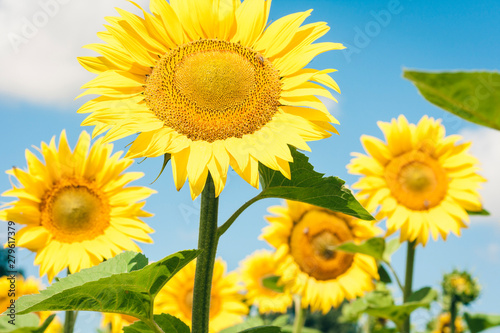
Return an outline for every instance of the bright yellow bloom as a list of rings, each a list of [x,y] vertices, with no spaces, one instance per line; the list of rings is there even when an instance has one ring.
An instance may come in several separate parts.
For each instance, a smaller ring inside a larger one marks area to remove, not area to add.
[[[321,311],[326,314],[332,307],[337,307],[346,299],[353,299],[374,288],[373,279],[378,279],[377,265],[373,257],[361,254],[353,254],[337,251],[333,248],[343,243],[352,241],[357,242],[374,237],[380,231],[369,222],[355,219],[346,215],[299,202],[287,201],[287,207],[279,206],[270,207],[269,211],[275,215],[266,218],[271,225],[264,228],[261,237],[270,243],[276,250],[277,260],[279,264],[278,272],[282,280],[293,293],[302,296],[302,307],[310,306],[312,311]]]
[[[260,313],[265,313],[274,312],[285,313],[292,304],[292,296],[287,289],[280,293],[264,286],[262,281],[266,278],[278,275],[277,268],[277,263],[274,255],[271,251],[263,250],[259,250],[249,256],[240,264],[241,270],[241,274],[243,282],[247,291],[246,297],[249,304],[257,306]]]
[[[0,277],[0,313],[6,311],[11,304],[11,300],[16,300],[20,297],[26,295],[37,294],[42,287],[41,282],[33,277],[29,277],[26,281],[21,275],[16,275],[14,280],[11,277],[5,276]],[[63,331],[62,325],[57,316],[52,321],[45,331],[47,333],[59,333]],[[45,321],[53,312],[48,311],[44,311],[35,313],[40,319],[39,325],[42,325]]]
[[[138,202],[150,196],[155,191],[144,187],[124,187],[132,181],[140,178],[144,175],[139,172],[122,173],[132,164],[133,160],[121,157],[122,151],[112,155],[113,144],[103,144],[100,138],[90,148],[90,137],[88,133],[82,132],[74,150],[70,150],[64,130],[62,131],[57,148],[54,136],[49,145],[43,142],[39,150],[45,162],[40,161],[31,151],[26,150],[27,172],[15,167],[6,173],[17,179],[21,186],[13,185],[13,189],[4,192],[2,196],[17,197],[18,201],[7,203],[0,212],[0,219],[27,225],[16,233],[16,244],[37,253],[34,264],[40,265],[40,276],[47,274],[49,281],[67,266],[72,273],[99,263],[105,258],[110,258],[125,250],[141,251],[132,240],[151,243],[149,235],[153,230],[138,218],[152,215],[142,210],[145,202]]]
[[[388,236],[400,229],[400,239],[426,244],[430,233],[435,241],[440,234],[445,240],[450,231],[460,236],[461,228],[467,227],[470,218],[465,210],[478,211],[482,209],[478,189],[485,180],[476,173],[478,161],[468,153],[470,143],[456,144],[462,138],[457,135],[445,136],[445,129],[438,120],[424,116],[417,125],[410,124],[402,114],[397,120],[393,119],[391,123],[379,122],[379,126],[384,133],[386,142],[370,136],[362,136],[361,140],[368,156],[354,152],[355,157],[347,167],[350,173],[365,176],[351,187],[361,190],[358,195],[366,201],[365,207],[370,211],[374,211],[380,205],[379,219],[387,217]]]
[[[103,316],[101,324],[102,327],[105,327],[109,325],[111,328],[111,333],[121,333],[124,326],[128,326],[138,320],[137,318],[128,315],[115,313],[103,313]]]
[[[241,288],[238,284],[238,274],[234,272],[225,274],[226,266],[225,262],[218,258],[215,262],[212,282],[211,299],[209,319],[210,332],[218,332],[223,329],[242,322],[244,317],[248,312],[248,308],[243,302],[243,297],[239,293]],[[192,261],[172,277],[158,294],[155,300],[154,313],[167,313],[178,318],[191,327],[194,281],[196,266],[196,261]]]
[[[439,315],[436,322],[435,329],[431,332],[434,333],[450,333],[451,331],[451,314],[448,312]],[[465,331],[464,325],[461,317],[457,317],[455,320],[455,332],[457,333],[461,333]]]
[[[306,142],[325,138],[338,131],[330,123],[339,124],[316,95],[336,100],[325,87],[339,91],[338,85],[329,75],[334,69],[318,70],[303,67],[322,52],[344,48],[341,44],[328,42],[312,44],[329,30],[325,22],[301,25],[312,11],[292,14],[276,20],[266,28],[271,1],[261,0],[224,0],[215,2],[211,0],[150,0],[151,15],[143,10],[143,18],[119,9],[120,17],[107,17],[107,31],[97,34],[106,44],[91,44],[86,47],[103,55],[99,57],[79,57],[82,66],[99,76],[82,86],[89,89],[81,95],[94,94],[101,96],[83,105],[78,112],[91,113],[81,125],[95,125],[94,135],[108,131],[104,140],[109,141],[140,133],[130,148],[128,155],[132,157],[154,157],[171,153],[174,182],[179,190],[188,179],[193,199],[201,193],[209,171],[214,179],[217,196],[224,187],[229,166],[254,187],[258,187],[258,166],[259,162],[290,178],[289,163],[292,159],[288,144],[304,150],[310,150]]]

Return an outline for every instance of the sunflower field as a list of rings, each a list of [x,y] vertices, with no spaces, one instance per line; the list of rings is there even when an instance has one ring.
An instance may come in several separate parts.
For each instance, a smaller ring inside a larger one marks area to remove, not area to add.
[[[457,333],[500,332],[500,175],[500,43],[500,3],[493,1],[434,2],[405,0],[334,1],[234,0],[142,0],[138,1],[0,0],[0,100],[2,120],[1,197],[0,333],[405,333]]]

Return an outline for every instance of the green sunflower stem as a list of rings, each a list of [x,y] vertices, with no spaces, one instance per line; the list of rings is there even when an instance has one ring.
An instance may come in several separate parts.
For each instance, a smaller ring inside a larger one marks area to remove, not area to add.
[[[450,312],[450,333],[455,333],[456,331],[455,323],[457,315],[457,304],[458,302],[456,297],[455,294],[453,294],[451,299]]]
[[[403,297],[404,303],[408,302],[409,299],[412,293],[413,274],[414,266],[415,253],[416,243],[415,241],[409,242],[408,240],[407,245],[407,251],[406,266],[405,281]],[[411,322],[410,321],[410,314],[406,319],[404,323],[403,329],[403,333],[410,333]]]
[[[304,326],[305,321],[306,317],[306,309],[303,309],[301,305],[301,299],[299,296],[295,296],[294,299],[295,312],[295,316],[293,326],[293,333],[301,333],[302,329]]]
[[[77,315],[79,313],[76,311],[66,311],[65,313],[65,317],[63,331],[65,333],[73,333]],[[69,268],[67,268],[67,277],[71,274],[69,270]]]
[[[201,198],[199,236],[198,247],[201,252],[197,259],[193,296],[192,321],[192,333],[209,333],[209,319],[212,278],[218,241],[217,230],[218,204],[218,197],[215,196],[215,188],[213,180],[209,173]]]

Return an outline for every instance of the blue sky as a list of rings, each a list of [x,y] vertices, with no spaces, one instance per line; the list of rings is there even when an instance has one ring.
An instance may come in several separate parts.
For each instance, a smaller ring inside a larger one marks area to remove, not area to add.
[[[474,217],[462,237],[450,236],[446,242],[439,240],[417,250],[414,286],[418,288],[427,285],[438,287],[442,274],[455,268],[471,270],[483,286],[482,297],[471,307],[470,312],[500,313],[498,277],[500,273],[500,210],[496,202],[500,194],[500,177],[497,171],[500,160],[500,134],[466,122],[443,111],[425,101],[411,83],[402,78],[402,68],[433,70],[497,70],[500,57],[500,2],[496,1],[350,1],[306,1],[273,0],[270,19],[275,20],[284,15],[313,8],[313,13],[307,22],[327,21],[332,30],[321,40],[344,43],[349,49],[326,53],[314,60],[308,67],[339,69],[333,75],[342,89],[338,104],[328,104],[330,111],[340,120],[339,135],[311,144],[310,160],[318,171],[345,179],[349,185],[358,179],[347,173],[345,166],[350,160],[350,152],[362,150],[359,139],[362,134],[382,137],[376,121],[387,121],[404,113],[411,122],[417,122],[424,114],[442,119],[448,134],[458,133],[473,141],[472,151],[483,163],[483,175],[490,180],[483,189],[485,207],[493,213],[489,218]],[[93,130],[79,126],[85,117],[75,112],[85,99],[74,101],[80,86],[93,77],[77,64],[76,57],[95,54],[80,47],[97,41],[95,33],[102,30],[105,15],[115,15],[113,6],[133,10],[130,4],[120,0],[93,1],[59,0],[33,2],[14,0],[0,0],[0,114],[2,118],[0,137],[0,170],[7,170],[14,166],[25,168],[24,150],[66,130],[73,147],[81,130]],[[150,187],[159,191],[147,201],[146,209],[156,215],[146,220],[157,232],[153,235],[156,244],[142,246],[147,256],[154,261],[175,251],[196,247],[199,200],[191,201],[187,185],[178,193],[173,184],[170,166],[158,181],[150,185],[160,170],[162,159],[157,158],[134,164],[129,170],[142,171],[147,175],[135,184]],[[268,199],[251,206],[221,239],[218,252],[231,270],[237,268],[238,262],[258,248],[268,247],[257,239],[266,223],[263,218],[268,206],[280,204],[280,200]],[[220,223],[226,220],[242,203],[259,193],[230,170],[227,185],[220,198]],[[35,255],[21,250],[18,261],[33,275],[39,270],[31,265]],[[403,275],[405,250],[401,249],[396,255],[395,264],[399,273]],[[9,178],[0,175],[0,192],[10,189]],[[130,140],[124,139],[115,143],[116,150],[124,150]],[[429,318],[427,313],[418,313],[416,321],[422,324]],[[12,44],[13,35],[22,37],[21,42]],[[27,28],[30,23],[38,23],[34,30]],[[3,238],[6,230],[0,230]]]

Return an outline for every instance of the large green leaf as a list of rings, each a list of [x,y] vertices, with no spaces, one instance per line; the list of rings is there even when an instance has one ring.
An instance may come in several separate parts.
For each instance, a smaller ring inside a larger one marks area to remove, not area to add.
[[[159,315],[154,315],[154,320],[157,325],[166,333],[190,333],[190,328],[183,322],[179,319],[175,317],[168,314],[161,314]],[[155,333],[145,322],[141,321],[137,321],[131,325],[123,328],[123,333]]]
[[[50,310],[55,311],[80,310],[121,313],[145,320],[151,320],[151,316],[154,298],[167,281],[178,271],[197,256],[198,252],[193,249],[176,253],[154,263],[147,265],[147,258],[142,254],[130,252],[123,253],[101,264],[74,274],[60,280],[38,294],[23,296],[17,302],[18,315],[35,311],[43,311]]]
[[[364,296],[344,306],[342,310],[342,321],[356,321],[362,313],[366,313],[375,317],[383,318],[391,320],[400,328],[409,314],[418,308],[423,307],[428,308],[433,301],[437,299],[437,292],[429,287],[423,288],[413,293],[409,298],[408,302],[401,305],[395,305],[393,298],[389,290],[384,286],[379,283],[376,290],[368,293]]]
[[[468,326],[469,330],[473,333],[481,332],[489,328],[500,326],[500,315],[484,314],[475,314],[465,313],[464,316]]]
[[[315,171],[313,167],[308,161],[308,157],[298,151],[294,148],[290,147],[293,158],[293,163],[290,163],[291,176],[290,180],[284,177],[281,172],[270,169],[262,165],[259,166],[260,178],[263,190],[258,196],[260,198],[279,198],[303,202],[340,212],[366,220],[375,220],[362,206],[355,198],[351,191],[344,186],[345,182],[337,177],[324,177],[324,175]]]
[[[407,317],[409,315],[415,310],[420,307],[429,308],[430,304],[435,300],[436,300],[438,295],[437,292],[429,287],[425,287],[413,293],[409,298],[408,302],[401,305],[394,305],[383,307],[371,307],[367,308],[364,312],[370,315],[377,317],[384,318],[388,319],[392,321],[400,328]]]
[[[40,327],[39,324],[40,320],[37,314],[29,313],[31,314],[20,315],[16,314],[15,316],[11,317],[7,315],[0,317],[0,333],[43,333],[51,323],[55,316],[55,314],[50,315],[44,322]]]
[[[500,73],[496,72],[443,72],[439,73],[405,70],[403,76],[414,83],[422,95],[430,102],[454,114],[467,120],[481,125],[500,130]]]

